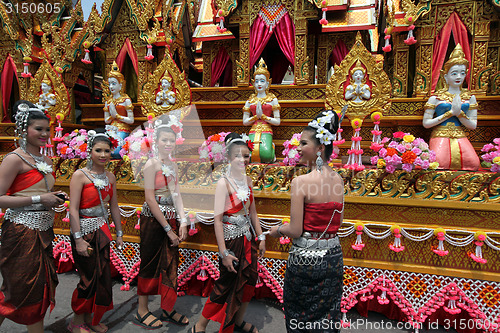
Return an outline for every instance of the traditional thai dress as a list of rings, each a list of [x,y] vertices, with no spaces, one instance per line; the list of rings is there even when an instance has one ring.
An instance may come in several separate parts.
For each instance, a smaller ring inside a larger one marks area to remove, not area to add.
[[[2,227],[0,253],[0,270],[3,278],[3,282],[0,292],[0,316],[5,317],[19,324],[32,325],[42,320],[50,304],[51,311],[55,304],[55,289],[58,283],[54,262],[52,243],[54,236],[53,229],[54,211],[50,210],[42,204],[31,204],[33,205],[7,209]],[[46,193],[52,188],[55,182],[55,173],[44,175],[17,153],[20,157],[34,169],[18,174],[6,194],[12,196],[29,197]]]
[[[440,124],[434,127],[428,147],[436,153],[436,158],[440,168],[444,169],[465,170],[477,170],[480,165],[480,160],[473,147],[462,128],[460,120],[456,116],[452,116],[444,121]],[[452,104],[446,101],[435,105],[435,111],[437,117],[438,117],[451,110]],[[469,103],[470,96],[467,92],[467,100],[462,102],[461,110],[467,115],[471,106]],[[430,104],[426,104],[426,108],[430,106]],[[438,100],[442,96],[437,96]],[[477,109],[477,105],[472,106]]]
[[[112,237],[108,225],[106,208],[101,202],[98,191],[93,182],[83,186],[79,208],[80,222],[80,229],[83,239],[88,242],[93,251],[89,257],[82,256],[77,253],[75,240],[72,235],[70,236],[75,267],[80,276],[80,281],[73,293],[71,305],[75,314],[93,313],[92,325],[95,326],[99,324],[105,312],[113,309],[111,272],[110,261],[110,244]],[[99,191],[104,202],[109,202],[113,194],[112,183]]]
[[[142,209],[140,221],[140,254],[141,260],[138,278],[137,295],[161,295],[161,308],[168,312],[172,311],[177,298],[177,272],[179,261],[179,251],[177,246],[173,247],[170,239],[160,223],[153,215],[147,203],[145,202]],[[166,176],[159,170],[155,176],[155,197],[157,202],[167,221],[175,233],[178,229],[176,211],[174,205],[174,197],[177,193],[171,193],[168,184],[177,184],[177,180],[173,171],[170,175]]]
[[[327,203],[305,203],[304,210],[303,236],[293,240],[293,244],[290,250],[284,282],[283,297],[287,331],[292,332],[340,332],[340,307],[343,284],[343,256],[337,233],[341,223],[341,213],[343,209],[343,203],[329,202]],[[323,321],[335,324],[316,330],[299,329],[294,323],[322,323]],[[318,239],[325,230],[331,218],[331,223],[322,238]]]
[[[257,119],[253,124],[249,133],[249,138],[254,144],[254,148],[251,159],[252,162],[260,162],[267,163],[274,162],[275,158],[275,147],[273,143],[273,131],[271,125],[263,119]],[[273,93],[268,93],[267,97],[261,100],[262,110],[262,114],[272,118],[274,111],[280,108],[279,104],[274,106],[266,103],[272,101],[275,97]],[[250,105],[249,109],[244,109],[244,112],[250,112],[252,116],[255,116],[257,107],[255,103],[259,100],[253,95],[250,99]]]
[[[204,307],[202,314],[205,318],[221,323],[219,332],[233,332],[235,323],[235,316],[239,309],[242,303],[249,302],[254,295],[255,287],[257,280],[257,255],[258,251],[256,242],[250,231],[250,216],[246,214],[253,200],[253,195],[251,187],[249,185],[249,199],[243,202],[238,199],[235,192],[231,193],[226,198],[225,207],[225,211],[223,215],[223,225],[225,244],[227,249],[233,252],[239,261],[236,274],[228,271],[221,261],[219,263],[220,277],[215,281],[213,290],[210,295]],[[245,211],[243,204],[247,207]]]

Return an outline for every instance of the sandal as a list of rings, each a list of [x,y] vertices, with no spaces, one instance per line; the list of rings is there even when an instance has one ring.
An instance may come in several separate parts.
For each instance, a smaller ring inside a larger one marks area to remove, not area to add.
[[[205,331],[197,331],[195,330],[196,324],[195,324],[190,331],[192,333],[205,333]]]
[[[245,330],[244,327],[246,326],[247,322],[243,321],[242,322],[240,325],[235,324],[235,326],[237,329],[246,333],[253,333],[256,328],[255,326],[251,324],[250,330]]]
[[[183,322],[184,319],[187,318],[185,315],[181,315],[181,316],[178,321],[174,319],[174,315],[177,314],[176,310],[171,310],[173,311],[169,314],[164,310],[163,309],[163,314],[161,315],[160,320],[165,321],[176,324],[177,325],[185,326],[189,324],[189,320],[188,322]]]
[[[85,323],[79,325],[75,325],[71,320],[70,322],[67,328],[69,332],[74,332],[72,331],[76,328],[82,330],[83,330],[89,333],[93,331],[88,327],[89,326]]]
[[[140,316],[138,312],[137,312],[135,317],[134,317],[132,322],[136,325],[148,330],[153,330],[161,328],[163,325],[154,326],[155,323],[160,321],[156,316],[154,320],[153,320],[148,324],[145,323],[146,319],[147,319],[152,316],[154,317],[154,315],[150,312],[146,313],[143,317]]]
[[[104,324],[100,323],[97,325],[92,325],[88,323],[85,324],[94,332],[99,333],[105,333],[109,331],[109,327],[105,326]],[[95,328],[98,327],[99,327],[99,330]]]

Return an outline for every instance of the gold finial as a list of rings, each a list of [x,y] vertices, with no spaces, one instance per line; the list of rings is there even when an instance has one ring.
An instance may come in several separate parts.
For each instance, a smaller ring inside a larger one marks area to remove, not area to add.
[[[449,59],[444,65],[443,70],[443,74],[447,74],[451,67],[455,65],[465,65],[467,70],[469,66],[469,61],[465,58],[465,54],[460,44],[457,44],[455,48],[451,54]]]
[[[359,59],[358,59],[356,63],[354,68],[352,68],[350,72],[351,76],[352,77],[354,73],[358,70],[361,70],[366,76],[366,70],[362,65],[362,64]]]
[[[162,80],[167,80],[171,85],[172,81],[172,78],[168,75],[167,71],[161,79],[160,82],[164,81]]]
[[[44,83],[51,87],[52,87],[52,83],[47,74],[45,74],[41,82],[42,83]]]
[[[258,63],[257,69],[256,69],[254,73],[254,77],[257,75],[265,75],[268,81],[270,80],[270,74],[268,70],[264,60],[261,58]]]
[[[113,61],[111,70],[108,75],[108,81],[110,78],[114,78],[117,79],[120,84],[122,85],[120,93],[123,94],[125,91],[125,80],[124,76],[119,70],[119,68],[116,62],[117,61]]]

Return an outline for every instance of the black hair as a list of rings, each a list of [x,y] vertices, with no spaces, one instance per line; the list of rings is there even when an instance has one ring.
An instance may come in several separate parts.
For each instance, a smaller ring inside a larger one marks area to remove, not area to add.
[[[41,109],[38,111],[30,111],[28,115],[27,127],[28,126],[29,126],[36,120],[45,120],[50,122],[49,116],[48,118]],[[38,108],[36,105],[31,102],[24,100],[19,100],[13,105],[12,110],[11,121],[15,123],[16,121],[16,115],[20,112],[18,109],[19,105],[23,104],[27,104],[29,108]]]
[[[103,142],[109,145],[110,148],[113,149],[111,140],[110,139],[107,135],[105,130],[101,128],[97,129],[95,129],[96,134],[106,134],[106,136],[98,135],[100,136],[95,136],[92,142],[91,148],[92,150],[96,143]]]
[[[333,115],[330,121],[326,123],[324,127],[332,134],[336,134],[338,130],[339,126],[339,117],[337,113],[333,110]],[[308,131],[313,132],[312,138],[316,143],[317,145],[321,145],[320,139],[316,137],[316,129],[308,125],[308,126],[304,127],[303,131]],[[328,161],[333,152],[333,144],[331,143],[326,145],[325,146],[325,157]],[[316,120],[326,115],[329,110],[323,110],[312,120]]]
[[[243,146],[248,147],[246,142],[240,141],[238,141],[230,143],[232,140],[237,139],[242,139],[241,135],[237,133],[232,132],[226,135],[225,140],[224,140],[226,148],[226,152],[228,159],[231,155],[231,151],[237,146]]]

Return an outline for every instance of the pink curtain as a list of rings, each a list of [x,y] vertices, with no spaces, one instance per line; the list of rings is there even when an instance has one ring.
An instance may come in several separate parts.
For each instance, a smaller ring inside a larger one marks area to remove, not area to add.
[[[456,12],[453,12],[442,29],[436,37],[434,45],[432,64],[432,84],[431,89],[434,91],[438,81],[440,73],[444,63],[449,43],[451,33],[453,33],[454,42],[461,45],[470,66],[471,62],[471,57],[469,41],[467,29]],[[470,69],[469,71],[466,80],[470,89]]]
[[[227,52],[224,47],[220,47],[219,51],[216,56],[211,66],[211,86],[215,86],[216,83],[219,79],[223,73],[230,59],[230,58]]]
[[[294,26],[292,22],[288,13],[286,13],[277,24],[273,30],[274,32],[280,47],[286,57],[291,64],[294,65],[295,55],[295,43],[294,45],[295,31]]]
[[[329,58],[331,67],[335,64],[340,65],[341,62],[349,52],[349,51],[346,46],[342,39],[339,39]]]
[[[3,111],[3,115],[2,122],[7,123],[12,122],[8,115],[8,111],[12,90],[14,76],[18,80],[17,76],[17,72],[15,64],[10,54],[9,54],[4,64],[3,69],[1,75],[1,81],[2,85],[1,87],[3,99],[2,102]]]
[[[233,68],[232,62],[233,61],[229,60],[227,65],[223,73],[222,78],[222,82],[221,86],[232,86]]]
[[[252,25],[250,31],[250,66],[252,66],[256,63],[258,59],[268,42],[271,37],[272,33],[269,28],[265,23],[263,19],[259,16],[257,16]]]
[[[138,76],[138,58],[136,53],[128,37],[126,39],[116,59],[116,62],[121,71],[123,70],[123,66],[125,62],[125,58],[127,53],[132,61],[132,63],[135,71]]]

